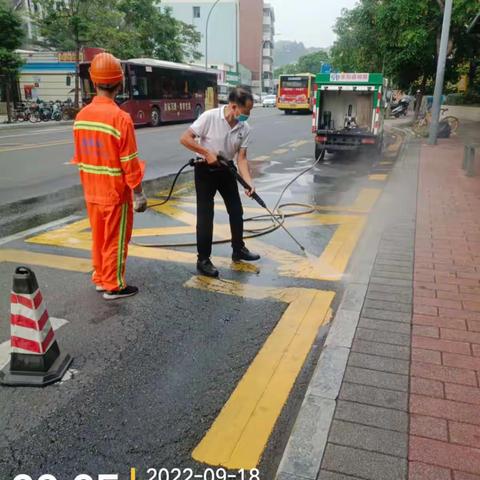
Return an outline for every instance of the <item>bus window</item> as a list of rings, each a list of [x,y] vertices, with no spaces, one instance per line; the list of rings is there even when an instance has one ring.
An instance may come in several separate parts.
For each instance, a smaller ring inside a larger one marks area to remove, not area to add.
[[[149,96],[148,80],[146,71],[144,66],[134,66],[131,69],[130,80],[131,84],[131,88],[132,98],[137,99],[148,98]]]

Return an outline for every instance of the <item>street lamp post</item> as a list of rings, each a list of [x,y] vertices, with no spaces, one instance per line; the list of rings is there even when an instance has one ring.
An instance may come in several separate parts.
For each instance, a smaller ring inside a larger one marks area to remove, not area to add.
[[[220,0],[216,0],[210,9],[208,14],[207,16],[205,32],[205,69],[208,70],[208,29],[210,17],[213,10]]]
[[[433,102],[432,109],[432,119],[431,123],[428,143],[431,145],[435,145],[437,141],[441,103],[446,63],[448,48],[448,44],[450,27],[452,10],[452,4],[453,0],[446,0],[445,4],[443,21],[441,39],[438,57],[437,69]]]

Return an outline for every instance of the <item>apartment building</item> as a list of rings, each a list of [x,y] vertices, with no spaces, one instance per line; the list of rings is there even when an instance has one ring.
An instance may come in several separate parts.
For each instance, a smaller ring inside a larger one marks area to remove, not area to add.
[[[160,6],[166,6],[171,8],[174,18],[196,27],[201,34],[201,41],[197,49],[203,57],[199,60],[194,62],[204,66],[207,61],[208,66],[229,65],[234,71],[238,71],[237,65],[239,61],[239,0],[221,0],[217,2],[213,0],[162,0]]]
[[[265,92],[270,93],[274,92],[273,61],[274,38],[275,32],[275,19],[274,10],[272,6],[268,4],[264,4],[263,9],[263,33],[262,56],[262,91]]]

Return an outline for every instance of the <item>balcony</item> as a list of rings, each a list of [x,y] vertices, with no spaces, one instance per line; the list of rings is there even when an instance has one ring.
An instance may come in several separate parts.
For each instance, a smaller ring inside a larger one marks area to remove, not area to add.
[[[269,79],[263,79],[263,87],[264,89],[268,89],[273,88],[274,85],[273,80]]]
[[[269,47],[267,48],[263,48],[263,57],[273,58],[273,49]]]

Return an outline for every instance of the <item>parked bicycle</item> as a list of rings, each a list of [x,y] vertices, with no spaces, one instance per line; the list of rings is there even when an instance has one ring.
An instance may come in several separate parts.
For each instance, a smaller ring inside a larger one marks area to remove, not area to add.
[[[15,105],[13,112],[13,122],[24,122],[29,121],[32,123],[36,123],[41,121],[46,122],[51,120],[55,121],[68,120],[74,119],[79,110],[74,107],[73,103],[70,99],[63,102],[59,100],[51,101],[43,101],[39,99],[35,101],[30,101],[20,102]]]
[[[430,109],[412,125],[412,129],[417,137],[428,137],[432,116],[431,109]],[[445,128],[443,129],[448,130],[450,134],[455,134],[459,126],[459,120],[457,117],[450,115],[445,115],[449,108],[441,107],[440,122],[440,128]]]

